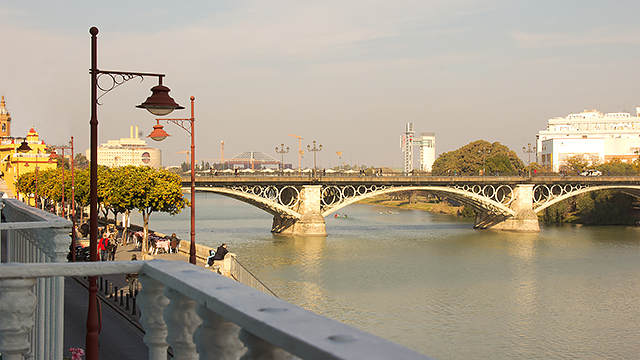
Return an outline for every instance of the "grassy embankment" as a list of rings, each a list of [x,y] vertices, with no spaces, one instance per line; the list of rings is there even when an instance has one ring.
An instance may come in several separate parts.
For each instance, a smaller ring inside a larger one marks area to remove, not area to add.
[[[408,199],[394,199],[383,195],[376,197],[366,199],[358,202],[360,204],[376,205],[395,208],[409,209],[427,211],[435,213],[453,215],[459,215],[460,211],[462,211],[462,206],[459,207],[453,206],[445,202],[441,202],[435,203],[426,201],[426,199],[416,198],[412,198],[410,202]]]

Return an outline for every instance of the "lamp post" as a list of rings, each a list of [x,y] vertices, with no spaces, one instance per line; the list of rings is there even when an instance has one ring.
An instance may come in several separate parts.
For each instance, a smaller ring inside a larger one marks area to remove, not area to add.
[[[143,80],[145,76],[158,78],[159,84],[151,88],[152,94],[145,102],[135,107],[147,109],[151,113],[158,116],[167,115],[176,109],[184,109],[168,95],[170,89],[162,84],[164,74],[126,72],[99,70],[97,64],[97,40],[98,28],[93,27],[88,31],[91,35],[91,66],[90,70],[91,80],[90,86],[91,90],[90,149],[91,158],[90,167],[90,207],[89,211],[90,221],[90,261],[97,261],[98,206],[97,195],[97,178],[98,118],[97,114],[98,100],[107,93],[126,82],[134,78],[139,78]],[[86,360],[98,360],[99,354],[99,322],[97,310],[97,277],[92,275],[89,279],[89,292],[86,343]],[[100,85],[97,80],[103,75],[110,77],[112,81],[109,86]],[[98,89],[103,93],[98,97]]]
[[[536,152],[536,148],[535,145],[532,149],[531,143],[528,143],[528,148],[523,146],[523,152],[528,154],[528,166],[529,178],[531,178],[531,165],[530,158],[531,154]]]
[[[486,166],[485,168],[486,160],[486,155],[490,153],[490,149],[489,151],[486,151],[486,146],[483,145],[482,149],[483,159],[483,172],[482,176],[484,177],[486,172]]]
[[[281,172],[283,175],[284,169],[284,162],[283,160],[284,154],[289,152],[289,147],[286,147],[286,151],[283,143],[281,143],[280,150],[279,149],[276,145],[275,150],[275,152],[281,154]]]
[[[195,97],[191,95],[191,117],[186,119],[156,119],[158,124],[153,126],[154,130],[147,136],[156,141],[161,141],[170,135],[163,130],[163,126],[159,124],[160,120],[174,123],[186,131],[191,138],[191,184],[191,213],[190,252],[189,263],[196,265],[195,225],[195,133],[194,126],[195,122],[194,113],[194,103]],[[190,124],[190,128],[185,124]]]
[[[307,145],[307,147],[308,151],[313,152],[314,156],[314,175],[315,177],[316,167],[316,154],[317,152],[322,150],[322,146],[320,143],[316,148],[316,142],[314,139],[313,143],[313,147],[312,147],[309,145]]]

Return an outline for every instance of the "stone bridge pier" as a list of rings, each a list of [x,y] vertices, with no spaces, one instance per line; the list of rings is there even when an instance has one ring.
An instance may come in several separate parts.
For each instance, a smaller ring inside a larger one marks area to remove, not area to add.
[[[300,191],[299,201],[296,210],[301,216],[300,219],[295,218],[278,214],[274,215],[272,227],[272,233],[280,235],[299,236],[327,236],[325,221],[321,211],[321,185],[303,185]]]
[[[496,213],[482,212],[478,212],[474,227],[478,229],[485,229],[513,231],[536,232],[540,231],[538,218],[536,214],[533,210],[533,194],[534,184],[519,184],[513,190],[513,200],[508,207],[515,212],[515,216]]]

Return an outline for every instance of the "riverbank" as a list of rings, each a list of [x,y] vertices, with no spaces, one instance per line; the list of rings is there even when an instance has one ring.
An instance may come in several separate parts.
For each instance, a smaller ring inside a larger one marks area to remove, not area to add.
[[[440,214],[461,216],[464,206],[454,206],[445,201],[435,202],[426,201],[419,198],[412,198],[411,200],[405,199],[395,199],[384,196],[379,196],[359,201],[357,204],[374,205],[397,208],[426,211],[439,214]]]

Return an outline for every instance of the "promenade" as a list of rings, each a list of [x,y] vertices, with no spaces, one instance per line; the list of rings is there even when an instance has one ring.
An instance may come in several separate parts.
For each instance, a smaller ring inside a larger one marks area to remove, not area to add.
[[[137,321],[139,317],[139,311],[133,309],[133,300],[127,307],[125,299],[129,291],[125,274],[98,277],[102,284],[98,283],[98,296],[101,305],[102,317],[100,335],[100,358],[107,359],[143,359],[149,357],[147,346],[143,342],[144,331]],[[86,278],[78,278],[66,277],[65,282],[65,320],[64,347],[67,351],[70,347],[85,347],[88,289]],[[142,259],[142,253],[131,245],[119,246],[115,256],[115,261],[129,261],[134,253],[138,259]],[[168,254],[148,255],[147,259],[158,259],[189,262],[188,254],[179,252]],[[197,266],[204,267],[205,262],[198,258]],[[117,298],[113,295],[117,288]]]

